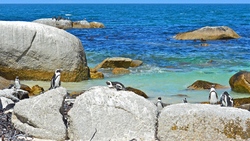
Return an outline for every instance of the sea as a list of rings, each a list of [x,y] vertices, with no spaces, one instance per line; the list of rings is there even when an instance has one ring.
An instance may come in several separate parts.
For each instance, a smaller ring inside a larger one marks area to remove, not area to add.
[[[88,66],[92,68],[99,64],[105,59],[109,57],[124,57],[144,61],[142,66],[135,68],[129,68],[131,73],[123,75],[113,75],[110,69],[101,69],[105,77],[104,79],[91,80],[85,80],[81,82],[62,82],[62,86],[66,88],[70,92],[75,91],[86,90],[94,86],[106,86],[105,81],[118,81],[127,86],[133,87],[141,90],[149,96],[149,100],[156,101],[157,97],[161,97],[164,102],[169,104],[180,103],[186,97],[189,102],[194,103],[208,101],[209,90],[188,90],[187,87],[198,80],[202,80],[220,84],[229,87],[225,89],[216,89],[219,95],[225,91],[229,92],[233,98],[249,97],[250,94],[233,92],[230,87],[229,82],[230,77],[241,70],[250,71],[250,4],[0,4],[0,20],[9,21],[31,21],[42,18],[51,18],[56,16],[60,16],[69,19],[73,21],[77,21],[85,19],[90,22],[94,21],[103,23],[106,28],[92,29],[70,29],[66,31],[74,35],[80,39],[83,45],[86,54]],[[175,35],[181,32],[192,31],[207,26],[228,26],[241,36],[239,39],[210,41],[205,42],[210,46],[201,46],[201,41],[192,41],[178,40],[174,39]],[[30,86],[37,84],[48,90],[51,82],[45,81],[41,81],[21,80],[21,82]]]

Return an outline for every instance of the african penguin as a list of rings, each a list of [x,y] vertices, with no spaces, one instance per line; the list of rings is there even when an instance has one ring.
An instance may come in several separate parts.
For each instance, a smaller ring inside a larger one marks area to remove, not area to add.
[[[218,98],[218,97],[217,93],[214,87],[214,84],[210,90],[209,94],[209,98],[210,104],[217,104]]]
[[[183,103],[187,103],[187,99],[185,97],[183,100]]]
[[[115,82],[107,81],[106,84],[107,84],[109,88],[114,88],[119,91],[120,90],[126,90],[125,86],[121,83],[119,82]]]
[[[221,96],[220,99],[221,106],[229,107],[233,107],[233,99],[226,90]]]
[[[16,76],[14,84],[14,88],[18,89],[17,90],[21,88],[21,86],[18,76]]]
[[[60,76],[61,72],[61,70],[60,69],[56,69],[54,74],[51,80],[51,88],[50,86],[49,91],[50,89],[54,89],[61,86]]]
[[[157,106],[157,111],[160,112],[163,108],[164,106],[162,102],[161,97],[158,97],[158,100],[155,105]]]

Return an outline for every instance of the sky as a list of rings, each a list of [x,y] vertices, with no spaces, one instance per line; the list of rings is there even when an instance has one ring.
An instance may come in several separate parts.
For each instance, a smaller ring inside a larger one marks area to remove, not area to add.
[[[7,3],[11,4],[16,3],[24,4],[33,3],[80,3],[84,4],[93,3],[97,4],[98,3],[166,3],[164,4],[173,3],[210,3],[239,3],[250,4],[250,0],[0,0],[0,4],[4,4]]]

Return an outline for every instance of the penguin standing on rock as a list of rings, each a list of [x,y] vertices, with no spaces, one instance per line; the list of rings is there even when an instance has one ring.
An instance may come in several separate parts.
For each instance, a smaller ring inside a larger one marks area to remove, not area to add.
[[[54,89],[61,86],[60,76],[61,72],[61,70],[60,69],[56,69],[54,74],[51,80],[51,88],[50,86],[49,91],[50,89]]]
[[[229,107],[233,107],[233,99],[226,90],[220,97],[220,100],[221,106]]]
[[[210,104],[217,104],[218,100],[218,96],[216,91],[214,87],[214,86],[213,84],[211,90],[210,88],[209,98]]]
[[[16,76],[14,84],[14,88],[17,90],[21,88],[20,80],[19,80],[18,76]]]
[[[126,90],[125,86],[121,83],[119,82],[115,82],[107,81],[106,84],[107,84],[109,88],[116,88],[117,91],[124,90]]]

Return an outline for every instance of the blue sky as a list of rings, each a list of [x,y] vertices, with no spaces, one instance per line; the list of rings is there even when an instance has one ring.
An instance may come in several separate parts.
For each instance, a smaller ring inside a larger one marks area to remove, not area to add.
[[[83,3],[81,4],[90,3],[167,3],[165,4],[170,3],[246,3],[250,4],[250,0],[0,0],[0,4],[7,3]]]

